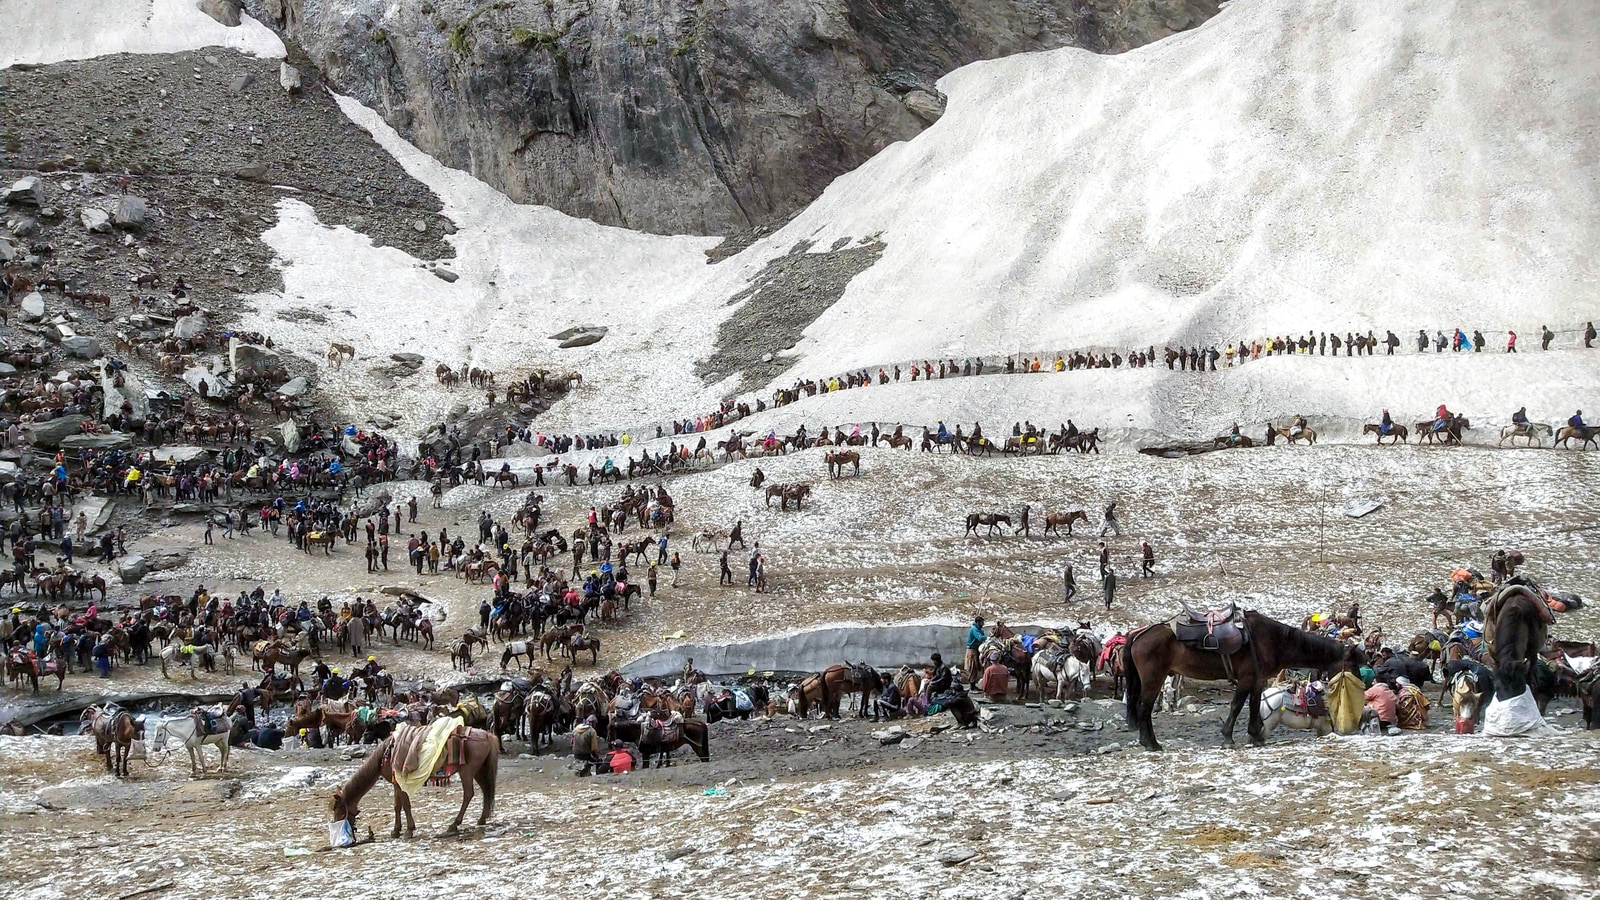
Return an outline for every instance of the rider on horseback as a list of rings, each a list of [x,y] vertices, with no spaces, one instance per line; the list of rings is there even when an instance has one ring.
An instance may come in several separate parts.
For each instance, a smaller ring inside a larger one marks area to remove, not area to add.
[[[1447,428],[1449,423],[1454,417],[1445,404],[1440,404],[1436,412],[1436,417],[1433,424],[1433,431],[1438,432],[1443,431]]]
[[[939,419],[937,433],[939,443],[948,443],[950,439],[950,434],[947,427],[943,421]]]
[[[1589,435],[1590,429],[1583,421],[1581,408],[1568,420],[1568,425],[1573,428],[1577,429],[1580,435],[1587,439]]]
[[[1298,437],[1304,430],[1307,426],[1307,421],[1303,415],[1297,414],[1291,426],[1289,435],[1291,438]]]
[[[1526,411],[1526,407],[1524,406],[1513,413],[1511,420],[1515,433],[1519,435],[1524,435],[1529,434],[1531,426]]]
[[[1382,412],[1380,427],[1380,434],[1387,436],[1392,432],[1393,426],[1393,421],[1389,411],[1386,407]]]

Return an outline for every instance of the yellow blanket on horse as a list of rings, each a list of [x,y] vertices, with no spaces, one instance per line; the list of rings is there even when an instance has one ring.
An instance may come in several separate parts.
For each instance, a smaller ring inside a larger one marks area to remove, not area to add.
[[[439,763],[453,734],[465,724],[463,719],[449,716],[439,718],[425,726],[401,724],[395,734],[391,758],[396,787],[408,794],[412,794],[437,772]]]
[[[1349,671],[1342,671],[1327,681],[1325,688],[1325,702],[1335,731],[1342,735],[1354,734],[1358,729],[1365,704],[1363,683],[1360,677]]]

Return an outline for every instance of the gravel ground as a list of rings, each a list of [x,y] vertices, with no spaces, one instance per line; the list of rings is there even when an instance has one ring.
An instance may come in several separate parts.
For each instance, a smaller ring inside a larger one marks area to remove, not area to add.
[[[258,236],[275,222],[277,201],[290,196],[312,204],[324,224],[345,225],[425,260],[453,256],[447,237],[455,227],[439,214],[441,203],[340,111],[310,66],[301,64],[305,87],[294,96],[278,85],[278,62],[210,48],[177,54],[112,56],[8,71],[0,102],[0,180],[41,173],[47,184],[47,202],[61,215],[38,220],[44,231],[26,239],[54,247],[43,268],[53,275],[70,276],[80,290],[103,291],[122,302],[133,275],[154,269],[169,279],[181,273],[204,304],[226,307],[232,296],[282,288],[271,251]],[[152,209],[146,230],[129,246],[119,234],[89,235],[77,219],[86,205],[112,209],[123,193],[145,198]]]

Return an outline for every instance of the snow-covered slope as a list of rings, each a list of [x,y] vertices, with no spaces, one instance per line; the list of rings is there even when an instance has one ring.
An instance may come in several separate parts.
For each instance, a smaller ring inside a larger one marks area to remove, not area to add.
[[[118,53],[171,53],[216,45],[267,58],[284,58],[286,49],[279,38],[258,21],[244,14],[238,27],[226,27],[200,10],[196,0],[0,0],[0,70],[20,63],[44,64]]]
[[[1204,345],[1306,330],[1480,328],[1492,333],[1580,326],[1600,305],[1593,250],[1600,240],[1600,16],[1583,4],[1514,0],[1502,3],[1239,0],[1203,27],[1118,57],[1063,50],[976,63],[943,79],[950,106],[938,124],[914,141],[894,146],[834,184],[811,208],[749,255],[772,256],[806,237],[827,248],[836,238],[881,234],[887,251],[806,334],[798,373],[811,374],[904,359],[1091,346],[1128,347],[1179,341]]]

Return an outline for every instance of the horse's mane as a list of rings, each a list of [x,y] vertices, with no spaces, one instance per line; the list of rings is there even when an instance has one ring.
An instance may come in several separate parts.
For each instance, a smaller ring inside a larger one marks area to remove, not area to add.
[[[1276,656],[1308,659],[1325,659],[1330,663],[1343,659],[1349,649],[1349,645],[1270,618],[1258,612],[1252,610],[1246,612],[1252,632],[1256,634],[1266,632],[1272,635]]]
[[[362,764],[345,784],[336,790],[330,802],[330,809],[335,811],[341,802],[348,804],[356,801],[370,791],[379,779],[383,762],[387,754],[392,738],[386,738],[369,753]]]

